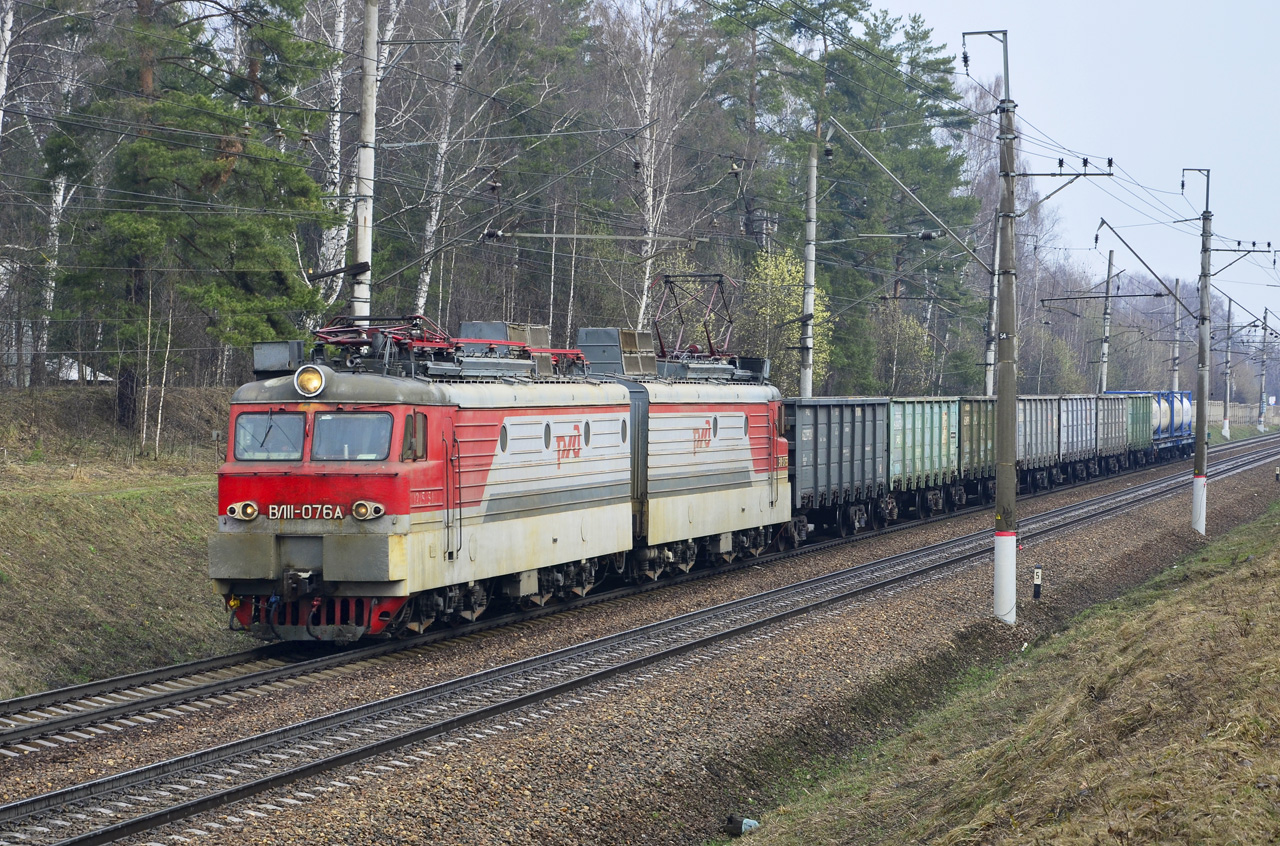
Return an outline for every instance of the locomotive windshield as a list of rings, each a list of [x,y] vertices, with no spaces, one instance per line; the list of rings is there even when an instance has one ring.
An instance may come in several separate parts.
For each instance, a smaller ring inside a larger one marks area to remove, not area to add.
[[[246,461],[259,460],[301,460],[303,447],[305,415],[298,413],[240,413],[236,418],[234,437],[234,455],[236,460]]]
[[[389,454],[392,426],[391,414],[383,413],[331,412],[317,414],[311,453],[312,460],[386,460]]]

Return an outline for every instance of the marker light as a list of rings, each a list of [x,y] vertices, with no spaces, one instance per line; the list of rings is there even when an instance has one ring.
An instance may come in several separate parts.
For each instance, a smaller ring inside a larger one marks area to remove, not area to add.
[[[297,370],[294,377],[294,384],[297,391],[305,397],[313,397],[322,391],[325,385],[324,373],[318,368],[312,365],[306,365]]]
[[[255,519],[259,513],[259,509],[255,502],[249,501],[239,503],[235,503],[227,506],[226,512],[229,517],[244,521],[249,521]]]
[[[385,508],[380,504],[367,501],[358,501],[353,504],[351,511],[352,516],[358,520],[367,520],[382,516],[385,512]]]

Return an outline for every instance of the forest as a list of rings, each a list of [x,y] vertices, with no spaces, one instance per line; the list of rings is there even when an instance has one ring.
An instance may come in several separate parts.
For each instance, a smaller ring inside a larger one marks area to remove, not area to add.
[[[718,279],[733,351],[773,359],[773,380],[788,394],[797,392],[807,167],[812,144],[819,150],[815,394],[983,394],[992,277],[843,135],[855,135],[976,254],[991,257],[998,188],[995,109],[1002,81],[970,77],[920,16],[893,17],[863,0],[381,0],[379,8],[371,314],[424,315],[452,333],[467,319],[550,325],[553,345],[574,346],[578,326],[650,327],[669,316],[667,279]],[[115,385],[119,423],[145,432],[167,386],[234,385],[249,378],[252,341],[300,337],[350,309],[352,261],[364,3],[338,0],[0,0],[0,391],[77,381]],[[1082,269],[1079,244],[1060,244],[1048,203],[1017,220],[1019,390],[1028,394],[1096,391],[1105,280]],[[1150,277],[1126,272],[1116,282],[1109,367],[1111,389],[1168,388],[1174,338],[1182,338],[1181,385],[1195,383],[1194,328]],[[1215,340],[1218,356],[1235,343],[1236,401],[1257,401],[1257,331],[1237,317],[1233,341]],[[1029,170],[1068,154],[1037,145]],[[1025,178],[1018,181],[1020,209],[1040,199]]]

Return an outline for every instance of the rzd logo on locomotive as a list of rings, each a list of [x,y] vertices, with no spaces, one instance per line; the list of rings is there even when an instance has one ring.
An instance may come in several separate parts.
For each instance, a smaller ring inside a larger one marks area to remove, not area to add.
[[[712,438],[712,425],[710,420],[705,420],[703,428],[693,429],[694,447],[694,455],[701,449],[709,449]]]
[[[573,435],[559,435],[555,437],[557,461],[557,469],[561,467],[562,461],[569,458],[579,458],[581,450],[581,434],[579,425],[573,424]]]

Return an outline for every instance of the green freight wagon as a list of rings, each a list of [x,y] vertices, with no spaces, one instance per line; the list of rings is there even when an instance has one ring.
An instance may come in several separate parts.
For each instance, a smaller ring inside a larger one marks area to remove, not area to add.
[[[975,497],[984,505],[994,498],[996,406],[995,397],[960,397],[959,402],[959,480],[951,496],[958,507],[965,505],[970,497]]]
[[[939,486],[954,479],[958,471],[958,398],[954,397],[890,398],[889,479],[891,489],[905,491]]]

